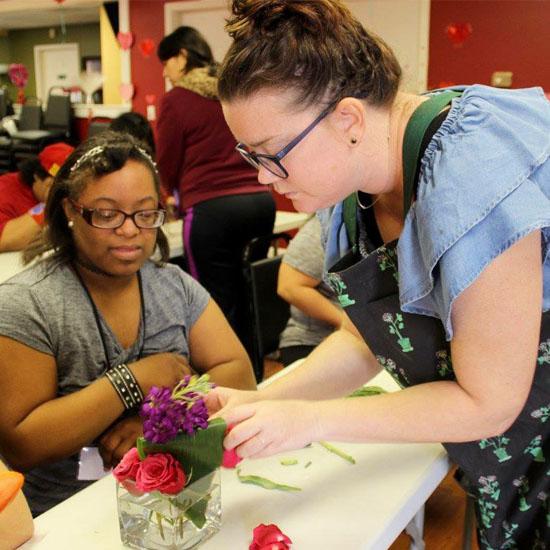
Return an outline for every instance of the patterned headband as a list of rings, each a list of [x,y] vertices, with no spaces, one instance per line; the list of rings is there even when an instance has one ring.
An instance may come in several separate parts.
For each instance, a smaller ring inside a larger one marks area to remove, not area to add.
[[[107,147],[105,146],[95,146],[79,158],[70,169],[71,174],[85,163],[91,159],[103,153]],[[157,166],[155,162],[148,152],[139,146],[135,145],[132,147],[139,152],[141,156],[145,158],[153,168],[156,174],[158,174]]]

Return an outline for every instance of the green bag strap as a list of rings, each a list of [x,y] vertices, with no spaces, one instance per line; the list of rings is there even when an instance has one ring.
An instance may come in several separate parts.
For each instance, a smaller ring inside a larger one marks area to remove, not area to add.
[[[355,247],[357,240],[357,209],[356,194],[354,193],[345,198],[343,204],[343,216],[347,234],[350,244]]]
[[[406,216],[412,202],[414,191],[414,180],[421,150],[422,141],[426,131],[433,120],[453,99],[460,96],[463,92],[446,91],[435,95],[420,105],[414,112],[406,127],[403,144],[403,168],[404,190],[404,215]],[[349,241],[354,247],[357,241],[357,201],[355,193],[346,198],[343,203],[343,217]]]
[[[403,143],[403,151],[404,215],[405,217],[411,205],[415,189],[415,184],[414,179],[416,172],[423,138],[429,126],[436,116],[455,98],[460,96],[463,92],[445,91],[433,96],[428,100],[424,102],[415,110],[408,123],[405,131]]]

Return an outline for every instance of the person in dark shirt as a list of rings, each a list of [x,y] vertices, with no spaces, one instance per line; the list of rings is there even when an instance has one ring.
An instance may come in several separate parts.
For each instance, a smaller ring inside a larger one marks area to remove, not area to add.
[[[275,214],[275,203],[269,190],[257,182],[257,174],[241,157],[235,149],[236,143],[224,119],[217,93],[216,65],[210,47],[198,31],[190,27],[180,27],[160,42],[157,54],[164,67],[163,74],[174,86],[162,99],[157,127],[157,161],[163,185],[171,192],[175,189],[179,192],[179,212],[184,217],[183,234],[186,270],[211,293],[242,341],[247,342],[245,285],[242,269],[242,256],[244,247],[252,238],[272,233]]]

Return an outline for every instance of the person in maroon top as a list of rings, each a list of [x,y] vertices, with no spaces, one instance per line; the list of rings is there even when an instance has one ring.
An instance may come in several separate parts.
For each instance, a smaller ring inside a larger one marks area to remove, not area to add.
[[[163,74],[174,86],[162,99],[157,127],[157,162],[162,181],[170,193],[177,189],[179,196],[179,211],[183,218],[183,236],[185,255],[185,266],[189,273],[205,287],[219,305],[243,343],[247,335],[245,286],[242,268],[242,255],[246,243],[256,237],[270,234],[273,230],[275,214],[275,203],[269,190],[257,182],[257,172],[246,163],[235,149],[236,142],[225,121],[217,94],[216,66],[210,47],[202,35],[195,28],[183,26],[164,38],[159,44],[157,54],[164,67]]]
[[[22,250],[41,230],[44,219],[44,203],[47,197],[54,176],[74,148],[64,143],[54,143],[44,148],[37,157],[30,158],[20,163],[17,172],[6,173],[0,177],[0,252]]]

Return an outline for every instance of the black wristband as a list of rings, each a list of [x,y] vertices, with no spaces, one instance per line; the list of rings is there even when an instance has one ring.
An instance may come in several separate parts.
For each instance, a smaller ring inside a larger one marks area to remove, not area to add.
[[[144,396],[142,391],[136,379],[131,371],[126,364],[121,364],[105,372],[105,375],[114,388],[122,402],[126,410],[132,409],[138,406],[143,402]]]

